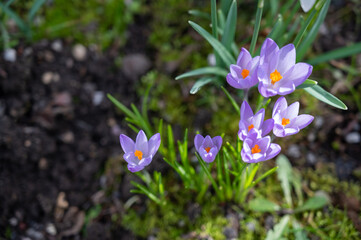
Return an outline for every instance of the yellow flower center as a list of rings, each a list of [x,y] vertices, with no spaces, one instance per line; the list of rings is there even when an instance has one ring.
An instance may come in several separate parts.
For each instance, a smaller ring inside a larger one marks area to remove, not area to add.
[[[140,161],[142,159],[143,153],[141,151],[137,150],[134,152],[135,157],[137,157]]]
[[[243,69],[241,73],[241,74],[244,80],[248,75],[249,75],[250,71],[246,69]]]
[[[255,145],[251,150],[252,154],[259,153],[261,152],[261,150],[258,145],[259,144],[255,144]]]
[[[205,147],[207,148],[203,148],[205,149],[208,154],[211,148],[209,147]]]
[[[283,78],[279,72],[278,73],[277,68],[275,71],[270,74],[271,83],[274,85],[275,83],[279,81]]]
[[[282,125],[285,126],[289,124],[290,122],[290,120],[285,118],[282,118]]]
[[[248,131],[249,131],[254,128],[254,125],[252,124],[248,126]]]

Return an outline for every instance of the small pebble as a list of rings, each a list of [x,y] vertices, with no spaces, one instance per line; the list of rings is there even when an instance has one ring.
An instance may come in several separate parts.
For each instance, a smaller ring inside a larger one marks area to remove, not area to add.
[[[74,134],[72,132],[68,131],[64,133],[60,136],[60,139],[65,143],[69,144],[74,142]]]
[[[216,64],[216,59],[214,54],[209,54],[207,58],[208,64],[211,66],[215,66]]]
[[[72,54],[74,58],[78,61],[84,61],[87,55],[87,50],[85,46],[84,48],[84,46],[80,44],[76,44],[73,48],[72,50]]]
[[[51,47],[54,51],[59,52],[61,52],[63,48],[62,42],[59,40],[55,40],[51,45]]]
[[[320,116],[319,116],[315,118],[314,124],[316,128],[319,128],[323,126],[324,122],[324,118]]]
[[[39,161],[38,165],[39,169],[43,170],[47,169],[48,165],[48,162],[46,158],[41,158]]]
[[[15,62],[16,60],[16,50],[12,48],[8,48],[10,49],[6,49],[4,52],[4,56],[3,54],[4,60],[11,62]]]
[[[307,152],[306,158],[307,162],[312,165],[313,165],[317,162],[317,158],[314,154],[309,152],[308,154]]]
[[[301,156],[301,152],[299,147],[297,146],[299,145],[293,144],[292,145],[291,144],[287,150],[287,155],[289,155],[291,157],[296,158],[300,158]]]
[[[17,218],[13,217],[9,220],[10,225],[14,227],[15,226],[17,226],[18,222]]]
[[[256,231],[255,230],[255,223],[251,222],[248,222],[246,225],[247,229],[248,229],[252,232]]]
[[[238,235],[237,230],[234,229],[230,227],[226,227],[223,232],[223,233],[226,237],[228,239],[237,239]]]
[[[355,144],[360,143],[361,139],[361,137],[359,133],[357,132],[352,132],[346,135],[346,142],[350,144]]]
[[[46,225],[46,232],[50,235],[55,236],[57,233],[57,231],[54,225],[55,224],[50,223]]]
[[[51,83],[53,80],[54,76],[53,72],[45,72],[44,74],[43,72],[42,79],[43,84],[47,85]]]
[[[132,79],[136,79],[140,76],[146,73],[147,71],[151,66],[151,62],[146,55],[142,54],[129,54],[131,55],[126,55],[123,59],[122,65],[122,69],[125,75],[130,78]]]
[[[103,100],[105,95],[104,96],[104,92],[100,91],[96,91],[93,96],[93,105],[96,106],[100,105],[102,101]]]
[[[26,235],[29,237],[35,240],[40,240],[44,239],[44,237],[42,233],[33,229],[34,228],[29,228],[28,230],[27,228]]]

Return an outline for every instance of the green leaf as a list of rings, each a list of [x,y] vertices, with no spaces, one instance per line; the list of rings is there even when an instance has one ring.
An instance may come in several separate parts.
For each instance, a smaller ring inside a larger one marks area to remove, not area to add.
[[[318,33],[319,29],[325,18],[330,4],[331,0],[326,0],[326,1],[321,10],[312,27],[308,33],[307,34],[304,40],[297,48],[297,54],[296,58],[297,62],[303,59],[303,57],[307,51],[311,46],[311,45],[314,41]]]
[[[277,41],[278,36],[281,34],[281,30],[283,29],[283,19],[281,13],[280,15],[279,13],[278,18],[275,24],[272,29],[272,30],[267,37],[268,38],[270,38],[276,41]]]
[[[308,240],[307,236],[302,226],[294,219],[293,218],[292,225],[293,227],[295,231],[294,230],[294,235],[296,240]]]
[[[201,88],[205,85],[211,82],[216,78],[213,77],[203,77],[196,81],[192,88],[191,87],[190,93],[193,94],[197,93],[200,89]]]
[[[283,190],[285,197],[287,203],[289,207],[293,207],[292,206],[291,189],[290,184],[292,177],[292,168],[290,163],[286,156],[282,155],[279,155],[279,156],[276,161],[276,162],[279,167],[278,172],[277,170],[278,176],[278,178],[281,182],[281,186]]]
[[[275,167],[269,170],[263,174],[254,181],[251,186],[252,187],[262,180],[275,172],[278,168],[278,166]]]
[[[314,85],[313,87],[309,87],[304,89],[308,93],[321,101],[322,101],[332,106],[343,110],[347,110],[348,109],[346,105],[340,100],[336,97],[334,96],[330,93],[326,91],[321,87],[318,85]]]
[[[203,67],[205,68],[201,68],[190,71],[182,74],[176,77],[175,80],[179,80],[188,77],[192,77],[194,76],[211,74],[217,75],[222,77],[226,77],[228,73],[227,71],[222,68],[218,67]]]
[[[316,8],[315,10],[314,8],[307,18],[303,23],[301,26],[301,28],[298,32],[298,33],[295,38],[293,42],[296,48],[297,49],[303,36],[306,32],[307,29],[314,17],[317,12]]]
[[[326,197],[322,196],[316,196],[309,198],[305,203],[305,204],[300,207],[296,208],[295,211],[296,212],[301,212],[306,211],[315,210],[319,209],[323,207],[329,203],[329,201]]]
[[[202,36],[209,42],[220,57],[223,61],[224,61],[225,65],[229,66],[234,63],[236,62],[236,61],[226,48],[215,38],[199,25],[191,21],[189,21],[189,24]]]
[[[280,210],[280,206],[264,198],[255,198],[257,199],[252,199],[249,203],[249,208],[252,210],[262,212],[272,212]]]
[[[273,230],[268,231],[266,238],[266,240],[280,240],[282,236],[282,235],[288,227],[287,225],[290,219],[290,217],[288,214],[281,219],[279,223],[274,226]]]
[[[263,8],[264,4],[264,0],[258,0],[257,10],[256,14],[256,18],[254,30],[251,42],[250,51],[249,51],[253,56],[254,52],[257,40],[260,27],[261,20],[262,16]]]
[[[202,12],[198,10],[190,10],[187,12],[191,15],[202,18],[209,20],[211,20],[211,18],[210,14],[203,12]]]
[[[46,1],[47,0],[36,0],[33,4],[29,12],[28,17],[27,17],[29,22],[32,22],[34,18],[36,13],[40,8]]]
[[[361,42],[353,44],[353,45],[340,48],[331,51],[325,52],[327,53],[322,54],[317,57],[307,61],[309,64],[314,65],[325,62],[327,62],[334,59],[344,58],[353,55],[355,55],[361,52]]]
[[[232,3],[232,4],[229,10],[226,22],[223,33],[222,39],[222,43],[230,52],[232,51],[231,44],[233,43],[235,35],[237,19],[237,4],[235,0],[233,0]]]
[[[302,89],[311,87],[318,84],[318,82],[310,79],[308,79],[300,85],[295,88],[298,89]]]

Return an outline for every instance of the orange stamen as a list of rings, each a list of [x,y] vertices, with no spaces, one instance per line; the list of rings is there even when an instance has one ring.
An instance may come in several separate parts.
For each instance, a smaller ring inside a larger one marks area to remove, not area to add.
[[[290,122],[290,120],[285,118],[282,118],[282,125],[285,126],[289,124]]]
[[[252,124],[248,126],[248,131],[249,131],[254,128],[254,125]]]
[[[241,74],[244,80],[248,75],[249,75],[250,71],[246,69],[243,69],[241,73]]]
[[[205,149],[208,154],[211,148],[209,147],[205,147],[207,148],[203,148]]]
[[[283,78],[279,72],[278,73],[277,68],[275,71],[270,74],[271,83],[274,85],[275,83],[279,81]]]
[[[259,153],[261,152],[261,150],[258,145],[259,144],[255,144],[255,145],[251,150],[252,154]]]
[[[141,151],[137,150],[134,152],[134,154],[140,161],[142,159],[143,153]]]

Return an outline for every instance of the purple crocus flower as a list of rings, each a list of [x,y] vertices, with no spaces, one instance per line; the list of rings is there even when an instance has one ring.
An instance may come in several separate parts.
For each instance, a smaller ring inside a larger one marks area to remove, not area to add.
[[[286,95],[291,93],[309,77],[312,71],[313,67],[306,63],[295,63],[296,59],[296,51],[293,44],[288,44],[280,49],[272,39],[269,38],[265,40],[262,46],[260,56],[260,64],[257,71],[257,74],[259,82],[258,89],[262,96],[267,97],[278,95]]]
[[[232,64],[230,67],[230,74],[229,72],[226,78],[228,83],[233,87],[239,89],[246,89],[250,88],[258,83],[258,80],[256,74],[256,70],[258,66],[259,60],[259,56],[257,56],[253,58],[252,57],[248,51],[244,48],[242,48],[242,49],[237,60],[237,64],[236,65]]]
[[[141,170],[146,166],[150,164],[160,145],[161,141],[159,132],[152,136],[148,141],[146,136],[143,130],[140,130],[136,138],[136,143],[130,138],[123,134],[120,135],[120,143],[123,150],[125,152],[124,157],[125,161],[128,163],[128,167],[129,171],[133,172],[137,172]]]
[[[314,117],[308,114],[304,114],[298,115],[299,111],[299,102],[296,102],[288,106],[287,102],[285,97],[280,97],[276,102],[273,109],[272,117],[274,120],[274,124],[273,133],[278,137],[283,137],[295,134],[299,132],[299,131],[307,126],[313,121]]]
[[[272,130],[274,125],[274,121],[273,119],[269,119],[264,121],[265,111],[263,108],[255,114],[253,114],[253,112],[246,100],[242,104],[241,109],[239,126],[239,130],[238,135],[243,142],[246,138],[251,129],[255,129],[259,132],[262,137],[266,135]]]
[[[259,162],[268,160],[276,156],[280,153],[281,149],[281,148],[278,144],[272,143],[271,142],[271,138],[268,136],[262,138],[256,130],[252,129],[243,143],[243,148],[241,152],[242,160],[247,163],[257,163]]]
[[[213,162],[220,149],[222,145],[222,137],[218,136],[212,138],[208,135],[204,138],[201,134],[197,134],[194,139],[194,144],[197,151],[203,160],[208,163]]]

